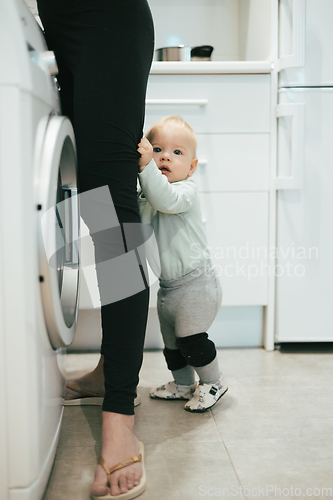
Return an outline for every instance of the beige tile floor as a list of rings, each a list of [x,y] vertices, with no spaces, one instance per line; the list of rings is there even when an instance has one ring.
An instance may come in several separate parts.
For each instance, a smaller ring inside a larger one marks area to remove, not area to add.
[[[308,499],[325,499],[333,496],[333,353],[297,353],[267,352],[259,348],[245,349],[219,349],[220,362],[229,384],[229,391],[212,411],[202,414],[191,414],[183,410],[183,402],[149,400],[149,387],[169,381],[170,377],[165,366],[162,352],[145,352],[139,388],[143,403],[136,409],[136,434],[145,443],[147,480],[147,489],[139,500],[154,500],[216,498],[259,499],[267,497],[295,500],[298,496]],[[95,464],[100,451],[101,411],[99,407],[66,407],[56,459],[44,500],[88,500]],[[97,354],[71,354],[66,357],[67,375],[70,379],[94,367],[98,359]]]

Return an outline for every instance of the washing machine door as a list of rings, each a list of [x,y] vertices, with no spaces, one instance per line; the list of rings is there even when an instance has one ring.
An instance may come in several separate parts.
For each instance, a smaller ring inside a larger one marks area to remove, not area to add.
[[[39,275],[44,316],[49,338],[54,349],[67,346],[73,341],[77,324],[79,280],[79,206],[77,192],[77,172],[75,140],[72,125],[66,117],[58,116],[52,116],[48,121],[40,149],[38,174],[39,180],[38,196],[39,228]]]

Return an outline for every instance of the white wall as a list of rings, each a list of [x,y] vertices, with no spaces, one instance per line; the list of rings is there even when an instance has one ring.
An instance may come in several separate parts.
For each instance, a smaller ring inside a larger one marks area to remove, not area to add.
[[[155,48],[181,44],[193,46],[206,45],[212,45],[214,48],[212,60],[235,60],[239,59],[238,37],[238,0],[149,0],[155,24]]]
[[[270,60],[271,48],[271,12],[272,4],[271,0],[239,0],[239,48],[240,60]]]
[[[154,19],[156,36],[155,48],[181,44],[193,46],[209,44],[214,47],[212,60],[269,60],[271,52],[271,18],[272,0],[149,0]]]

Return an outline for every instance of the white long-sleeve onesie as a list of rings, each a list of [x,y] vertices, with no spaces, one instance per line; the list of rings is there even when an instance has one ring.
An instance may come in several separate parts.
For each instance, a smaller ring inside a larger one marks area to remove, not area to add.
[[[142,223],[151,225],[154,230],[159,252],[161,271],[159,278],[163,280],[169,280],[178,278],[192,271],[198,267],[206,263],[209,256],[206,237],[203,229],[202,218],[196,183],[190,178],[186,180],[170,183],[157,167],[153,159],[138,176],[141,188],[138,199]]]

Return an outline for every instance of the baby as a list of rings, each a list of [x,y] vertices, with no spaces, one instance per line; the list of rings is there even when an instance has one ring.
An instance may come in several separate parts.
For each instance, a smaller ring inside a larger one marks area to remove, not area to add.
[[[221,305],[222,293],[220,284],[209,258],[196,185],[191,178],[197,166],[196,149],[197,141],[194,131],[181,117],[171,116],[160,120],[153,125],[139,144],[138,151],[141,155],[139,162],[139,181],[142,189],[139,195],[139,207],[143,224],[149,224],[153,227],[158,245],[161,268],[157,305],[161,331],[165,347],[163,353],[174,380],[153,390],[150,394],[151,398],[189,400],[185,405],[185,410],[193,412],[202,412],[214,406],[228,389],[220,370],[214,343],[209,339],[206,331],[212,323]],[[195,248],[196,260],[191,257],[191,251]],[[195,371],[199,376],[199,384],[195,383]]]

